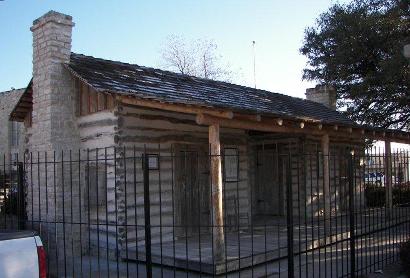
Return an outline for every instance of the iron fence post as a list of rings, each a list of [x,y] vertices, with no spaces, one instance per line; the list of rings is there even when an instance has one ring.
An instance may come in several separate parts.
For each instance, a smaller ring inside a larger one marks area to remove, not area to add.
[[[144,196],[144,202],[145,232],[145,243],[146,265],[146,274],[148,278],[152,277],[152,268],[151,245],[151,236],[150,213],[150,207],[149,184],[149,162],[148,155],[144,151],[142,165],[143,163],[143,174]]]
[[[349,216],[350,238],[350,267],[351,277],[355,277],[355,271],[356,267],[355,265],[356,261],[355,236],[355,217],[354,194],[354,154],[349,154],[348,163],[348,172],[349,194]]]
[[[294,248],[293,243],[294,239],[293,230],[293,211],[292,192],[291,169],[291,159],[290,154],[287,158],[286,171],[286,195],[287,217],[287,238],[288,272],[288,278],[294,278]]]
[[[25,212],[25,201],[24,180],[24,174],[23,165],[20,161],[20,163],[17,163],[17,177],[18,175],[17,186],[18,186],[17,191],[18,196],[17,199],[17,204],[18,224],[18,229],[21,230],[25,229],[25,219],[26,221]]]

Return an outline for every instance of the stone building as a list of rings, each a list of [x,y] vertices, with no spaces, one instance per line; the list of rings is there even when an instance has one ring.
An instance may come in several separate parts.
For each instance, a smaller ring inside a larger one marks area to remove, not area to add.
[[[110,250],[117,244],[121,252],[114,257],[134,252],[137,246],[144,244],[143,227],[144,223],[141,160],[131,160],[145,152],[149,152],[151,206],[152,242],[165,242],[203,232],[212,234],[216,265],[211,272],[218,272],[224,258],[224,224],[231,220],[233,225],[244,226],[268,216],[286,216],[285,169],[290,164],[292,192],[299,192],[290,196],[296,218],[301,207],[306,208],[305,215],[327,215],[332,212],[328,205],[337,201],[332,196],[340,195],[335,209],[343,208],[347,199],[342,197],[347,169],[334,161],[352,150],[362,152],[365,138],[386,139],[404,142],[409,141],[407,133],[374,130],[357,125],[335,109],[335,91],[329,87],[318,86],[307,91],[307,100],[217,81],[208,80],[141,66],[95,58],[71,52],[71,35],[74,24],[70,16],[51,11],[33,22],[33,78],[11,113],[11,120],[24,122],[27,153],[37,154],[38,161],[64,161],[75,156],[74,165],[61,163],[53,170],[48,166],[31,165],[34,177],[28,176],[28,203],[33,204],[33,209],[28,209],[28,219],[53,221],[70,219],[75,222],[88,217],[88,221],[107,223],[105,228],[93,225],[69,227],[73,236],[86,229],[90,236],[78,244],[88,242],[92,247],[101,236],[108,239],[97,246]],[[277,154],[295,153],[290,162]],[[67,226],[49,231],[58,237]],[[303,153],[315,153],[315,159],[303,159]],[[313,184],[323,184],[323,190],[314,193]],[[109,226],[108,221],[115,221],[116,226]],[[80,164],[86,157],[87,165]],[[39,198],[50,195],[54,198]]]
[[[24,141],[25,137],[24,132],[24,127],[22,123],[9,120],[11,112],[21,97],[25,89],[13,89],[13,90],[2,92],[0,92],[0,148],[1,160],[9,161],[11,158],[14,162],[20,155],[21,159],[24,152]]]

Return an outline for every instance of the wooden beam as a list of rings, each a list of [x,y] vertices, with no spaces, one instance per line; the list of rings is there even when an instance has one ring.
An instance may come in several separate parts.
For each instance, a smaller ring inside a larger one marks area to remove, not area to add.
[[[13,113],[26,113],[31,110],[31,107],[19,107],[21,106],[17,107],[13,110]]]
[[[299,123],[299,128],[292,126],[286,126],[282,118],[267,118],[257,114],[255,115],[233,113],[232,111],[219,109],[202,107],[190,105],[167,103],[152,100],[142,99],[130,96],[117,96],[116,99],[121,102],[127,104],[151,108],[174,112],[199,115],[211,116],[215,119],[227,120],[231,120],[235,117],[236,121],[224,121],[223,126],[226,127],[270,132],[287,133],[301,133],[322,136],[325,132],[331,136],[348,138],[382,140],[386,138],[393,142],[409,144],[410,140],[409,136],[399,135],[388,132],[390,134],[368,130],[363,133],[363,128],[358,129],[349,127],[341,129],[338,125],[326,125],[321,123],[317,124],[309,123]],[[207,121],[211,119],[207,117],[203,121]],[[203,125],[210,125],[204,122]]]
[[[309,135],[321,136],[327,134],[332,137],[344,139],[362,139],[385,140],[385,138],[381,136],[383,135],[371,130],[363,133],[363,128],[341,128],[336,125],[328,125],[326,126],[322,124],[312,123],[305,123],[304,128],[300,128],[300,125],[295,125],[295,121],[290,127],[288,124],[277,118],[265,118],[264,116],[260,122],[249,120],[236,118],[230,119],[217,117],[200,113],[197,115],[196,120],[197,124],[202,125],[207,125],[218,124],[222,127],[232,128],[237,129],[254,130],[266,132],[281,133],[310,134]],[[402,136],[386,135],[390,141],[400,143],[410,144],[410,140]]]
[[[202,125],[208,125],[219,124],[220,126],[232,128],[251,130],[255,130],[268,132],[289,133],[310,133],[310,129],[303,128],[289,127],[282,125],[283,126],[278,125],[276,121],[269,121],[271,122],[264,121],[258,122],[247,120],[224,119],[204,114],[198,114],[196,118],[197,124]],[[323,134],[318,130],[314,131],[311,133]]]
[[[201,113],[211,115],[217,117],[228,119],[233,119],[233,112],[231,111],[221,110],[209,108],[198,107],[186,105],[178,104],[166,103],[157,101],[141,99],[133,97],[123,96],[117,96],[117,99],[121,102],[127,104],[145,107],[175,112],[191,114],[197,114]]]
[[[386,208],[391,209],[392,207],[392,170],[391,149],[391,143],[388,139],[385,142],[385,154],[384,159],[385,177],[386,197]]]
[[[224,226],[223,201],[222,174],[220,143],[220,129],[219,125],[215,124],[209,126],[209,140],[211,160],[211,167],[210,171],[211,177],[211,190],[212,206],[213,232],[213,254],[216,262],[221,263],[225,258],[225,249]]]
[[[19,103],[18,106],[19,107],[26,107],[31,109],[32,107],[32,102],[29,102],[23,101]]]
[[[330,217],[331,213],[330,209],[330,170],[329,163],[330,159],[329,144],[329,136],[328,134],[324,134],[321,138],[321,146],[323,158],[323,186],[324,208],[324,215],[326,227],[326,235],[330,229]]]
[[[283,133],[307,134],[321,136],[326,133],[330,135],[333,134],[339,137],[343,137],[344,136],[338,133],[337,134],[333,131],[320,130],[315,126],[309,126],[305,124],[303,128],[300,127],[300,125],[296,125],[288,126],[283,123],[283,125],[278,125],[277,119],[264,119],[260,122],[258,122],[247,120],[224,119],[203,114],[198,114],[196,118],[197,124],[202,125],[207,125],[218,124],[222,127],[250,130],[254,130],[268,132]],[[343,133],[345,136],[348,135],[347,138],[352,138],[352,134]]]
[[[258,114],[254,115],[244,114],[240,114],[234,113],[234,114],[233,118],[237,120],[248,120],[253,121],[260,122],[262,119],[261,115]]]

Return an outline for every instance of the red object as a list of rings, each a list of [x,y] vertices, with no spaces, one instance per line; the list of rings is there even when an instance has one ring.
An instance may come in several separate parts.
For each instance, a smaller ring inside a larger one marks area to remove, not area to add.
[[[39,265],[39,278],[46,278],[47,276],[47,271],[46,258],[46,254],[45,250],[43,246],[37,246],[38,259]]]

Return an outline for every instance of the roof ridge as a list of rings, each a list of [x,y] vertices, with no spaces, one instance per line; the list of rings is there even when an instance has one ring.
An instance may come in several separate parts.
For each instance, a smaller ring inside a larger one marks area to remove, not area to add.
[[[25,90],[24,86],[23,88],[13,89],[5,91],[0,91],[0,96],[3,95],[4,95],[16,92]]]

